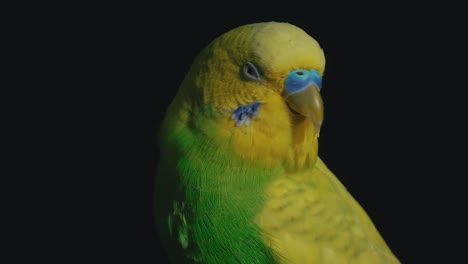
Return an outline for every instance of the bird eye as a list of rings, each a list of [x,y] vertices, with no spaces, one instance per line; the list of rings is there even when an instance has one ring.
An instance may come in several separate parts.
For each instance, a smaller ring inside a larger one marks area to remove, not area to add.
[[[261,79],[261,77],[259,71],[256,66],[252,63],[250,62],[248,62],[244,64],[243,69],[243,74],[247,79],[255,81],[260,81]]]

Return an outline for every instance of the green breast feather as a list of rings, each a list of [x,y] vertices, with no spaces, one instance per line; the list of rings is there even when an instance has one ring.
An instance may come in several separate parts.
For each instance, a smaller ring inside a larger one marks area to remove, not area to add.
[[[169,124],[162,135],[164,144],[161,148],[161,159],[159,163],[156,187],[156,197],[158,229],[161,234],[166,237],[165,242],[171,256],[187,256],[187,258],[176,258],[173,263],[182,263],[190,260],[198,262],[208,263],[274,263],[271,249],[265,246],[262,240],[259,228],[254,223],[255,216],[261,209],[264,203],[263,190],[269,179],[281,173],[280,169],[266,169],[254,164],[242,161],[229,151],[228,142],[223,145],[214,144],[215,139],[207,137],[205,133],[196,129]],[[200,121],[204,131],[207,131],[209,122]]]

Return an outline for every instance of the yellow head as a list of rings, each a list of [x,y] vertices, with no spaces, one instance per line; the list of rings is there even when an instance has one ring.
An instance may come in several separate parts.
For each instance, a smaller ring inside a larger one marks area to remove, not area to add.
[[[302,29],[288,23],[266,22],[246,25],[230,30],[214,40],[197,56],[179,91],[176,101],[179,117],[187,122],[196,115],[205,115],[204,120],[210,120],[210,127],[216,127],[216,138],[223,142],[229,142],[230,146],[243,158],[260,162],[268,166],[283,164],[289,169],[300,168],[314,164],[317,157],[317,140],[323,117],[323,106],[319,91],[325,64],[324,54],[318,43]],[[175,111],[174,102],[171,108]]]

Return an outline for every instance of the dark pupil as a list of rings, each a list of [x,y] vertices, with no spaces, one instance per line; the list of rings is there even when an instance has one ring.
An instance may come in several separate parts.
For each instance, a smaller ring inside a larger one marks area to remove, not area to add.
[[[256,73],[254,68],[252,67],[254,66],[248,65],[248,67],[247,71],[249,75],[256,77]]]

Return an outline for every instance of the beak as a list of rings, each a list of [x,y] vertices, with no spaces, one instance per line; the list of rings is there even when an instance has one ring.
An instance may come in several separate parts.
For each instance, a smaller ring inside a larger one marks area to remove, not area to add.
[[[303,116],[309,118],[313,124],[318,134],[323,121],[323,114],[324,110],[323,103],[320,93],[321,87],[321,76],[319,72],[315,70],[311,70],[297,69],[299,70],[294,70],[289,73],[285,81],[285,86],[284,97],[286,102],[292,110]]]

